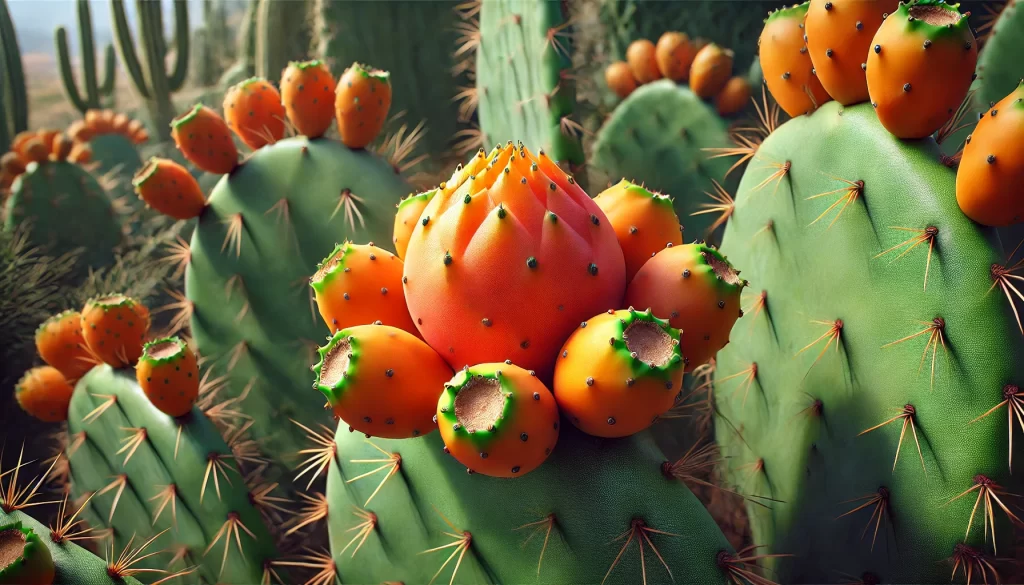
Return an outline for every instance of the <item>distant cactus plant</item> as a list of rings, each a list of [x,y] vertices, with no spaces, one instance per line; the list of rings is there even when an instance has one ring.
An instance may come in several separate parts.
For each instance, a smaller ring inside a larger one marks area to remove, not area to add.
[[[149,134],[140,121],[132,119],[125,114],[118,114],[111,110],[91,110],[86,110],[84,119],[73,123],[67,129],[68,136],[77,143],[87,145],[92,153],[92,158],[99,166],[94,170],[100,175],[110,174],[117,177],[130,176],[141,163],[139,148],[149,140]]]
[[[295,0],[291,1],[273,0],[251,0],[257,4],[255,22],[255,75],[265,78],[278,80],[291,59],[305,59],[310,54],[311,34],[309,19],[311,0]]]
[[[1019,58],[1024,52],[1024,7],[1019,0],[1007,0],[998,16],[986,25],[987,30],[984,35],[984,44],[979,54],[977,70],[979,92],[977,97],[983,109],[1000,100],[1014,90],[1024,75],[1024,67]]]
[[[88,0],[77,0],[77,9],[80,46],[79,57],[82,69],[80,79],[84,87],[84,92],[80,91],[73,72],[72,60],[68,45],[66,29],[62,26],[55,30],[55,45],[64,93],[73,106],[84,115],[88,110],[113,107],[116,78],[116,56],[113,44],[107,44],[104,51],[105,72],[100,83],[97,69],[91,14]]]
[[[218,85],[224,90],[242,81],[255,75],[256,18],[259,3],[255,0],[247,0],[246,9],[242,19],[236,40],[235,56],[236,60],[221,76]]]
[[[0,0],[0,151],[6,151],[14,135],[28,130],[28,117],[29,105],[21,55],[14,26],[6,0]]]

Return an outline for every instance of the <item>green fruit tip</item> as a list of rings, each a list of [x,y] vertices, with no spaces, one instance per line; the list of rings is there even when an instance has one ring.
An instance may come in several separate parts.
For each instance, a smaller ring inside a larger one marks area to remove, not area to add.
[[[144,344],[143,351],[140,361],[145,361],[151,364],[164,364],[176,361],[185,355],[183,354],[188,348],[184,341],[176,336],[171,337],[166,337],[152,340]]]
[[[763,20],[766,24],[773,20],[796,17],[802,19],[805,17],[809,7],[809,0],[808,0],[801,4],[794,4],[788,7],[780,8],[769,13],[768,17]]]
[[[365,77],[369,77],[381,82],[386,83],[390,83],[390,72],[378,69],[377,69],[369,65],[365,65],[355,61],[349,69]]]
[[[111,293],[113,294],[99,295],[91,297],[86,301],[86,307],[95,306],[106,309],[125,306],[132,307],[140,303],[131,297],[120,293]]]
[[[228,91],[244,89],[253,84],[258,83],[264,83],[268,81],[264,78],[259,76],[254,76],[247,79],[241,81],[231,87]]]
[[[78,312],[70,309],[52,315],[47,318],[37,327],[36,332],[40,332],[51,324],[59,322],[72,315],[76,314]]]
[[[156,157],[152,157],[133,175],[132,184],[137,190],[150,178],[158,171],[160,164],[166,160]]]
[[[669,375],[685,366],[679,342],[681,332],[671,326],[668,320],[657,318],[650,309],[639,312],[630,306],[627,317],[620,317],[617,334],[612,347],[633,362],[633,369],[639,377],[648,374],[663,376]]]
[[[318,268],[314,275],[310,277],[310,286],[317,292],[322,292],[332,279],[333,276],[344,269],[344,260],[345,256],[352,248],[351,242],[345,241],[344,243],[336,244],[331,253],[323,260],[318,264]]]
[[[960,4],[949,4],[940,0],[914,0],[907,3],[902,3],[895,14],[889,17],[895,16],[906,22],[908,28],[912,30],[923,28],[922,32],[931,38],[940,36],[943,31],[961,31],[967,26],[969,31],[968,18],[971,12],[961,13],[959,9]]]
[[[313,59],[306,61],[290,61],[288,65],[296,68],[302,70],[319,67],[322,65],[322,61],[317,59]]]
[[[398,209],[400,210],[409,203],[413,202],[430,201],[437,194],[438,190],[437,188],[415,194],[411,194],[407,197],[401,200],[398,204]]]
[[[512,393],[504,389],[505,382],[502,378],[501,369],[506,364],[481,364],[469,369],[460,370],[445,386],[438,403],[439,416],[438,424],[449,424],[458,436],[469,440],[476,445],[486,443],[500,435],[503,425],[511,421]]]
[[[5,563],[0,569],[0,582],[6,583],[9,577],[17,578],[18,574],[14,573],[28,560],[29,554],[34,548],[43,547],[42,543],[37,534],[29,527],[23,525],[21,521],[15,521],[4,524],[0,522],[0,557]]]
[[[325,395],[333,404],[338,394],[344,390],[348,378],[358,360],[358,343],[348,328],[335,332],[326,345],[317,350],[321,360],[311,368],[316,375],[315,387]]]
[[[176,130],[180,128],[195,119],[200,113],[205,106],[202,102],[197,102],[191,109],[172,120],[170,124],[171,128]]]

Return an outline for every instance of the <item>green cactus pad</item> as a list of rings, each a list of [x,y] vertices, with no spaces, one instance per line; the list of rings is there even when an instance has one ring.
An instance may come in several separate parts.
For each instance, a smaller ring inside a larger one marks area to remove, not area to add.
[[[882,583],[943,582],[951,579],[953,556],[964,542],[992,559],[992,534],[985,543],[981,504],[967,533],[982,476],[1001,484],[1003,493],[1023,493],[1019,474],[1009,475],[1007,412],[994,407],[1008,408],[1004,388],[1024,382],[1024,341],[1005,297],[993,287],[994,268],[1008,260],[997,248],[995,233],[972,222],[959,210],[955,195],[955,172],[943,165],[934,140],[901,141],[885,131],[868,103],[846,108],[831,101],[812,114],[788,121],[765,140],[741,183],[722,249],[764,297],[747,299],[748,314],[733,330],[732,343],[718,354],[714,396],[720,418],[715,430],[735,486],[781,500],[769,510],[748,507],[755,542],[794,556],[777,562],[777,577],[784,583],[829,583],[841,575],[874,574]],[[998,506],[992,511],[1000,558],[1013,546],[1006,514]],[[964,578],[962,563],[955,578]]]
[[[94,172],[99,175],[110,175],[115,178],[122,179],[129,179],[142,164],[141,158],[135,144],[126,136],[116,133],[96,135],[87,142],[92,152],[92,160],[99,163],[98,169]]]
[[[0,511],[0,583],[7,585],[51,585],[54,574],[54,563],[48,548],[44,545],[36,532],[30,527],[24,526],[22,522],[5,519]]]
[[[998,18],[992,26],[987,39],[980,53],[977,68],[979,93],[977,97],[984,108],[999,101],[1013,91],[1024,75],[1024,65],[1020,58],[1024,51],[1024,6],[1018,1],[1010,1],[1005,4]]]

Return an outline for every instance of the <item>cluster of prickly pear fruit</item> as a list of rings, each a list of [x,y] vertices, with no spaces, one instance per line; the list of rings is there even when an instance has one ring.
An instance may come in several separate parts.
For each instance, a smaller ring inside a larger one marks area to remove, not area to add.
[[[743,177],[721,247],[759,288],[747,301],[748,323],[733,329],[731,344],[716,355],[714,396],[717,435],[733,485],[776,499],[771,509],[747,506],[755,539],[776,552],[794,553],[772,567],[785,582],[834,582],[845,575],[862,583],[998,580],[999,561],[1012,546],[1012,526],[1022,524],[1010,503],[1023,484],[1010,473],[1020,385],[1024,379],[1024,343],[1013,303],[1020,266],[1001,254],[995,232],[964,215],[964,186],[976,195],[1012,172],[1017,159],[1002,149],[984,181],[948,168],[931,133],[947,134],[974,70],[974,38],[957,6],[928,0],[907,3],[813,0],[770,15],[760,42],[767,85],[781,105],[797,117],[769,133]],[[1005,124],[975,131],[987,149],[1018,136],[1011,97],[996,110],[1009,113]],[[980,212],[998,207],[972,198]],[[1012,209],[1002,207],[1003,220],[1012,220]]]
[[[67,130],[67,135],[77,144],[87,145],[92,153],[92,160],[99,163],[98,173],[103,174],[111,172],[118,175],[129,175],[140,165],[140,157],[136,148],[149,141],[149,134],[140,121],[133,119],[122,113],[116,113],[112,110],[104,110],[90,109],[84,113],[84,118],[71,124]]]

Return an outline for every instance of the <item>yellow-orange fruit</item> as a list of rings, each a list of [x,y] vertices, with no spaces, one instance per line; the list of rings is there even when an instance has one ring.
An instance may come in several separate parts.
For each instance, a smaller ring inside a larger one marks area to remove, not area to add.
[[[682,227],[674,210],[671,198],[667,195],[651,192],[642,187],[624,179],[601,193],[593,199],[610,221],[623,252],[625,262],[627,283],[654,254],[668,246],[682,244]]]
[[[383,128],[387,118],[392,99],[392,89],[388,72],[355,63],[346,70],[338,81],[335,99],[335,113],[342,142],[350,148],[364,148],[374,140]]]
[[[715,98],[715,103],[718,113],[723,116],[729,116],[741,111],[748,105],[752,91],[750,84],[746,78],[735,76],[728,81],[723,89]]]
[[[419,220],[424,209],[437,192],[437,188],[429,191],[413,195],[403,199],[398,205],[393,232],[393,239],[398,257],[404,259],[408,244],[416,224]]]
[[[626,303],[630,306],[652,310],[655,316],[669,320],[671,326],[681,330],[681,349],[687,372],[705,363],[728,343],[730,331],[742,312],[740,306],[741,291],[748,284],[717,250],[704,244],[689,244],[665,249],[657,254],[639,271],[627,290]]]
[[[631,309],[600,314],[584,322],[569,338],[563,346],[555,367],[553,391],[560,412],[584,433],[604,437],[623,437],[645,430],[672,407],[681,388],[685,364],[680,348],[679,331],[669,326],[668,321],[654,317],[650,311],[640,312]]]
[[[695,94],[704,99],[710,99],[719,93],[732,76],[733,60],[733,52],[727,49],[723,49],[713,42],[702,47],[696,54],[691,65],[689,76],[690,88]]]
[[[772,12],[766,21],[758,42],[761,66],[767,87],[781,108],[792,117],[808,114],[831,99],[815,74],[804,38],[804,21],[809,5],[808,1],[804,3]]]
[[[372,436],[397,439],[427,435],[435,429],[433,418],[438,399],[453,371],[438,354],[422,341],[405,331],[385,325],[361,325],[337,331],[325,347],[319,348],[320,362],[313,367],[316,377],[316,387],[326,396],[335,414],[353,430]]]
[[[447,452],[466,467],[470,473],[479,473],[490,476],[511,478],[523,476],[541,465],[555,448],[559,432],[559,411],[551,392],[533,373],[507,361],[503,363],[483,363],[460,371],[448,382],[436,403],[436,419]]]
[[[143,346],[149,331],[149,312],[140,302],[124,295],[119,294],[89,299],[81,313],[82,331],[83,337],[91,353],[105,363],[117,368],[134,365],[141,355]]]
[[[656,62],[661,75],[676,82],[683,82],[688,79],[691,66],[697,51],[685,33],[669,31],[662,34],[657,43],[655,50]]]
[[[1024,114],[1024,80],[1020,85],[983,115],[971,135],[967,139],[958,168],[956,186],[957,199],[962,211],[973,220],[981,224],[1000,227],[1024,222],[1024,192],[1020,189],[1024,182]]]
[[[370,244],[360,245],[347,242],[336,247],[320,265],[309,283],[314,291],[318,310],[332,333],[353,326],[371,324],[378,321],[386,325],[396,327],[418,336],[418,332],[410,317],[405,302],[402,284],[403,261],[390,252]]]
[[[911,4],[902,4],[880,26],[873,39],[866,66],[869,96],[881,123],[891,134],[903,139],[918,139],[930,136],[952,117],[966,96],[972,81],[977,62],[977,44],[967,18],[959,12],[956,5],[946,4],[938,0],[919,0]]]
[[[96,360],[88,351],[81,329],[81,314],[76,311],[66,311],[48,318],[35,332],[35,342],[38,354],[46,363],[60,371],[70,383],[74,383],[92,368],[96,364]]]
[[[639,84],[649,83],[663,77],[659,69],[656,54],[656,47],[652,41],[645,39],[639,39],[632,42],[628,47],[626,53],[626,60],[634,77]]]
[[[281,86],[281,96],[288,118],[299,134],[316,139],[326,133],[334,119],[334,103],[336,83],[329,69],[319,59],[305,62],[290,62],[282,75]]]
[[[272,144],[283,138],[285,130],[285,112],[280,93],[267,80],[260,78],[252,78],[241,82],[230,88],[225,95],[223,105],[226,121],[230,129],[251,149],[256,150],[268,144]]]
[[[41,366],[27,371],[17,384],[15,388],[15,397],[22,409],[30,415],[44,422],[61,422],[68,419],[68,409],[73,391],[72,387],[62,373],[54,367],[48,366]]]
[[[136,378],[143,391],[156,408],[168,415],[178,417],[190,412],[198,396],[200,379],[197,357],[184,341],[177,337],[169,337],[146,342],[136,368]]]
[[[425,340],[455,368],[510,359],[521,367],[537,370],[544,380],[550,375],[558,348],[582,320],[602,311],[619,307],[625,285],[625,262],[612,226],[595,202],[545,154],[534,155],[524,147],[509,144],[486,155],[481,151],[448,181],[426,206],[409,242],[405,260],[405,296],[414,322]]]
[[[136,193],[151,207],[160,213],[179,220],[197,217],[206,206],[206,201],[198,182],[186,168],[173,160],[153,157],[134,175],[132,183]]]
[[[893,12],[898,8],[899,0],[810,0],[805,22],[806,45],[819,82],[832,98],[844,105],[851,105],[869,100],[865,69],[871,42],[885,15]]]
[[[207,173],[226,174],[232,171],[238,164],[238,152],[231,135],[231,131],[224,119],[211,109],[198,103],[191,110],[172,121],[172,138],[185,158]]]
[[[619,97],[624,99],[630,95],[638,86],[637,80],[634,77],[630,67],[626,62],[618,61],[609,65],[605,71],[605,81],[609,88]]]
[[[75,143],[67,157],[67,161],[82,165],[89,163],[92,159],[92,149],[85,143]]]

